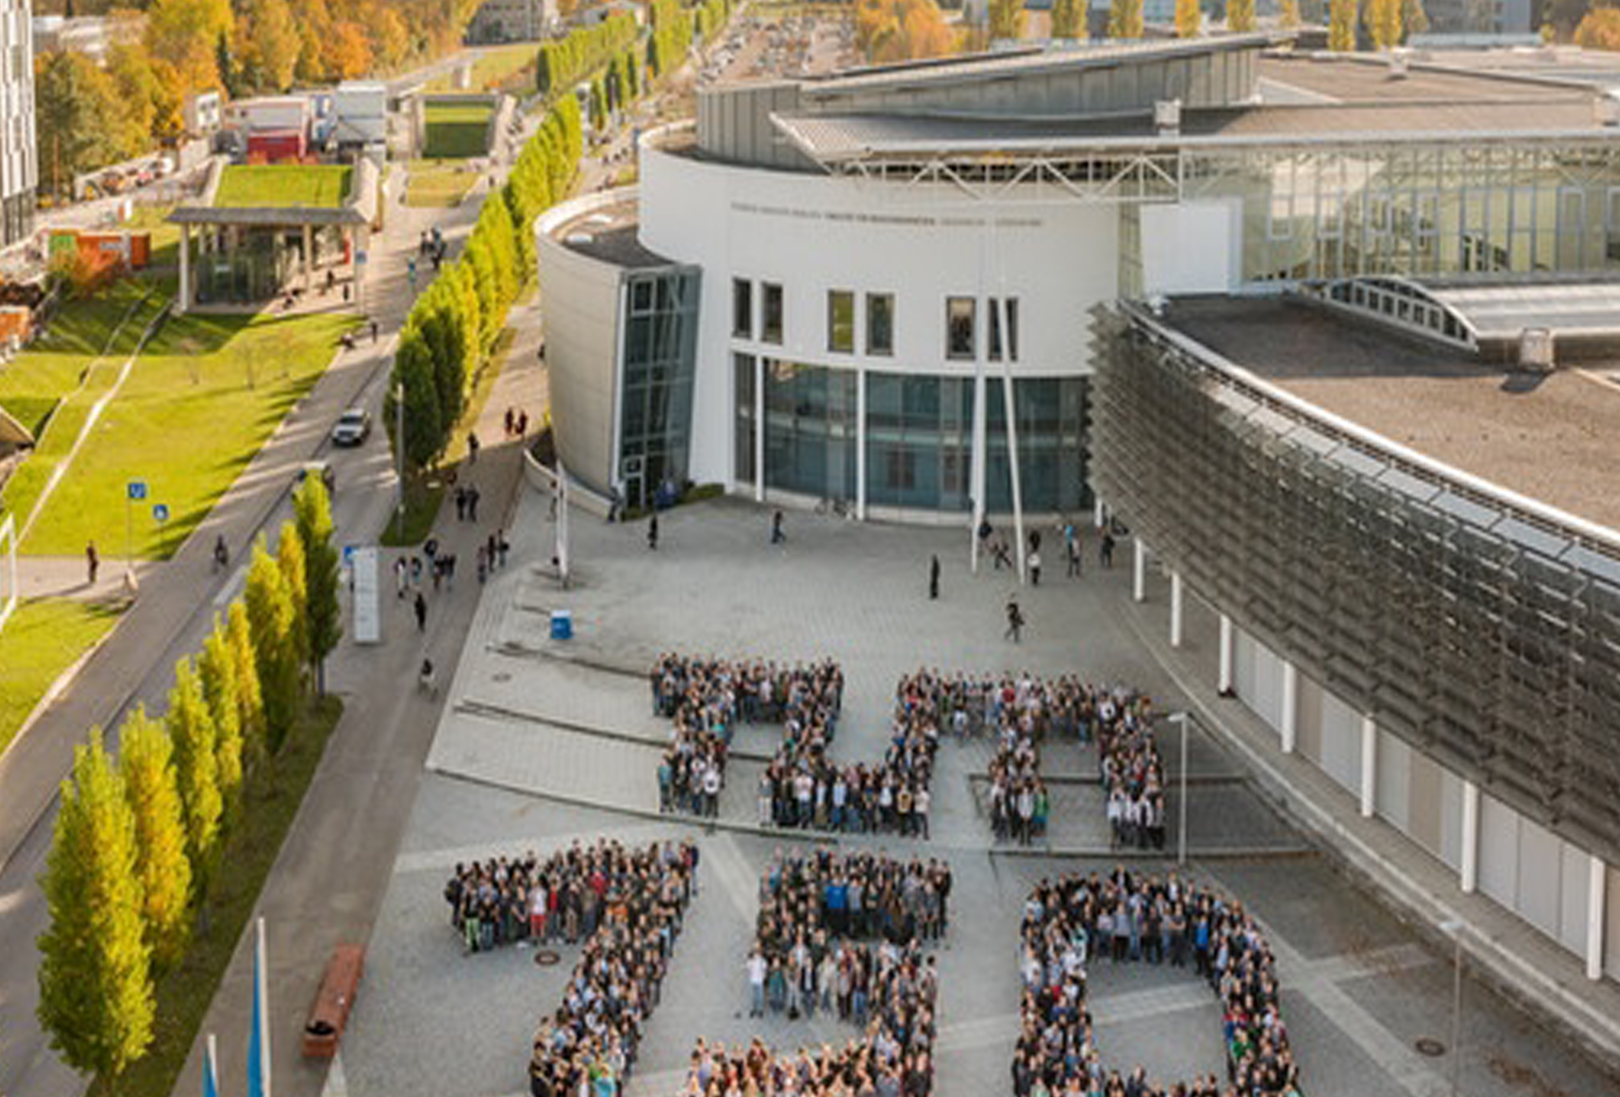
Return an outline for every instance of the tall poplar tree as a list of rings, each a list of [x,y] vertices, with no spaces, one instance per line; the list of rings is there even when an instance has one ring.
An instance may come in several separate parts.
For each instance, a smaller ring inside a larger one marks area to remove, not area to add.
[[[283,523],[278,540],[277,562],[293,611],[293,620],[289,635],[295,666],[300,672],[308,660],[309,648],[307,625],[308,617],[308,594],[303,546],[294,521],[289,520]]]
[[[1110,38],[1127,40],[1140,39],[1144,34],[1143,0],[1110,0],[1108,32]]]
[[[1175,24],[1178,38],[1194,38],[1199,35],[1202,23],[1202,12],[1198,0],[1176,0],[1175,13]]]
[[[188,843],[196,881],[201,884],[208,876],[219,840],[223,801],[219,782],[217,730],[191,660],[183,657],[176,665],[176,684],[169,694],[170,705],[166,720],[173,742],[178,785],[185,816]]]
[[[189,931],[188,911],[192,877],[187,851],[187,834],[170,736],[164,724],[148,717],[143,707],[137,707],[121,724],[119,766],[135,825],[138,873],[143,887],[145,935],[154,967],[163,970],[175,962],[182,953]]]
[[[100,729],[93,729],[88,745],[77,746],[72,777],[62,782],[59,810],[42,886],[51,917],[50,927],[38,941],[40,952],[38,1018],[64,1062],[76,1070],[115,1077],[145,1052],[152,1039],[155,1008],[149,949],[144,937],[142,886],[137,872],[136,823],[121,778],[104,748]]]
[[[339,601],[339,555],[332,543],[333,527],[328,494],[318,478],[308,477],[294,496],[295,521],[304,556],[306,592],[306,623],[309,656],[314,672],[318,691],[324,693],[324,661],[335,648],[342,634],[341,608]]]
[[[1054,0],[1051,12],[1051,32],[1053,37],[1059,39],[1082,39],[1087,37],[1086,20],[1087,5],[1085,0]]]
[[[1255,29],[1256,23],[1255,4],[1254,0],[1229,0],[1226,13],[1227,28],[1233,33],[1248,33]]]
[[[1363,16],[1373,47],[1378,50],[1389,50],[1400,43],[1402,34],[1402,0],[1367,0]]]
[[[1357,0],[1330,0],[1329,11],[1329,31],[1328,42],[1330,50],[1337,52],[1351,52],[1355,50],[1355,23],[1357,7]]]
[[[1026,20],[1024,0],[989,0],[989,32],[992,39],[1018,40],[1023,36]]]
[[[272,755],[279,750],[297,715],[299,699],[298,663],[293,635],[297,622],[294,605],[281,569],[268,550],[262,533],[255,543],[246,583],[245,602],[263,704],[267,748]]]
[[[244,602],[238,599],[232,603],[228,614],[227,635],[234,666],[240,725],[243,742],[244,770],[262,764],[268,752],[264,706],[249,618]]]
[[[214,627],[197,658],[198,672],[203,694],[216,729],[216,758],[218,785],[221,795],[223,815],[227,825],[235,819],[240,798],[244,767],[244,744],[237,684],[236,663],[225,625],[216,617]]]

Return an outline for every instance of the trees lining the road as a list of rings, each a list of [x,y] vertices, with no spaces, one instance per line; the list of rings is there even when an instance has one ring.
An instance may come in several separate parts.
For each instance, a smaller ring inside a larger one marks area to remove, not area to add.
[[[156,719],[137,706],[122,723],[116,767],[97,727],[76,751],[73,773],[62,783],[61,802],[42,886],[50,910],[51,926],[41,938],[39,1019],[65,1063],[113,1082],[145,1053],[154,1036],[156,978],[180,966],[228,833],[238,824],[247,786],[269,788],[271,767],[265,764],[281,740],[264,741],[272,703],[288,708],[275,719],[297,721],[312,701],[296,655],[301,636],[312,662],[332,652],[340,635],[337,568],[328,498],[318,478],[309,478],[294,498],[298,520],[285,523],[275,557],[260,536],[245,592],[215,624],[196,660],[180,660],[166,715]],[[271,689],[260,692],[260,666],[267,667]]]

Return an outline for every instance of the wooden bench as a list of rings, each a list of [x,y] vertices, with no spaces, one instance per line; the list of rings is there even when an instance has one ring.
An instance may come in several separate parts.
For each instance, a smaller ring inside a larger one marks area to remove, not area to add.
[[[305,1057],[332,1058],[336,1052],[348,1019],[363,972],[364,947],[356,944],[339,944],[328,963],[302,1039],[302,1053]]]

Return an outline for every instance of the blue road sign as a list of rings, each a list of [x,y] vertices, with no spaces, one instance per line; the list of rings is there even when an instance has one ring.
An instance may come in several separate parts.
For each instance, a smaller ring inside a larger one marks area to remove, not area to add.
[[[148,488],[146,482],[139,480],[133,480],[128,482],[127,487],[127,496],[130,501],[141,501],[147,499]]]
[[[158,503],[153,505],[152,510],[154,520],[160,523],[166,522],[169,517],[169,507],[165,504]]]
[[[345,566],[352,566],[353,556],[361,546],[354,544],[345,544],[342,548],[342,564]]]

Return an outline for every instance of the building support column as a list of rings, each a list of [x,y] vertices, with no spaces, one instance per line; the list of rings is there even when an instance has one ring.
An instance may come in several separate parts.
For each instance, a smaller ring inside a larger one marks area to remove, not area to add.
[[[1231,697],[1235,695],[1233,666],[1234,644],[1234,633],[1232,619],[1223,612],[1219,617],[1219,654],[1217,687],[1219,695],[1223,697]]]
[[[1146,563],[1148,548],[1139,536],[1133,539],[1133,600],[1139,603],[1145,601]]]
[[[1172,569],[1170,575],[1171,584],[1170,591],[1169,641],[1172,648],[1179,648],[1182,642],[1183,626],[1183,582],[1179,571]]]
[[[180,284],[178,314],[183,315],[190,310],[193,298],[191,281],[190,258],[190,223],[182,223],[181,228],[179,254],[179,280]]]
[[[1105,504],[1100,496],[1094,496],[1094,528],[1100,530],[1104,527],[1105,519]]]
[[[1375,815],[1377,778],[1377,726],[1373,716],[1364,713],[1361,720],[1361,756],[1360,813],[1362,817],[1369,818]]]
[[[1298,682],[1297,669],[1293,663],[1285,659],[1282,663],[1281,730],[1281,748],[1284,754],[1293,754],[1296,746],[1297,722],[1297,688]]]
[[[857,438],[856,467],[857,476],[856,495],[856,518],[865,522],[867,514],[867,371],[861,367],[857,372]]]
[[[765,380],[764,357],[755,354],[754,359],[754,471],[755,475],[754,494],[756,502],[764,503],[765,498],[765,433],[766,429],[765,416]]]
[[[1464,781],[1463,787],[1460,853],[1459,887],[1465,893],[1472,894],[1477,887],[1479,813],[1479,787],[1472,781]]]
[[[1607,866],[1601,857],[1594,854],[1589,856],[1589,882],[1587,939],[1586,948],[1586,975],[1589,980],[1597,981],[1603,978],[1606,907]]]
[[[970,533],[970,563],[973,574],[978,572],[980,549],[979,531],[985,520],[987,501],[985,497],[987,478],[986,462],[987,430],[987,387],[983,369],[983,362],[981,357],[975,364],[972,436],[970,459],[971,494],[973,503]]]

